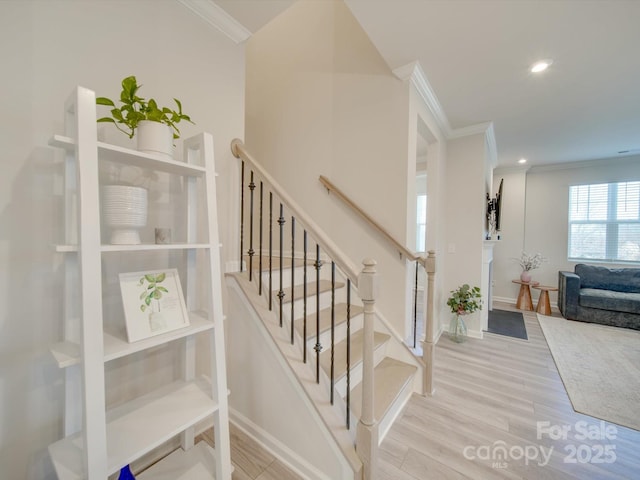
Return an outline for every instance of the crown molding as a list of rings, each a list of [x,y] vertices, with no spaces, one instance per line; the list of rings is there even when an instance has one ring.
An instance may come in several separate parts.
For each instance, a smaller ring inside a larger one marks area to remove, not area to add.
[[[430,84],[424,71],[417,60],[406,65],[397,68],[393,70],[394,75],[403,81],[410,80],[434,117],[436,122],[445,138],[449,140],[477,134],[484,134],[487,146],[487,151],[489,158],[490,164],[494,166],[497,164],[497,150],[493,122],[486,122],[455,129],[451,127],[448,119]]]
[[[176,0],[181,4],[203,19],[206,22],[220,31],[237,44],[244,42],[251,36],[251,32],[238,22],[220,7],[211,0]]]
[[[561,170],[585,168],[586,167],[605,167],[623,165],[628,162],[638,162],[640,159],[640,155],[632,155],[628,156],[608,157],[595,159],[575,161],[560,163],[547,164],[531,166],[530,171],[534,173]]]
[[[434,117],[438,125],[445,137],[449,137],[452,131],[447,117],[441,105],[438,100],[436,95],[429,83],[427,77],[418,61],[413,62],[393,70],[395,76],[404,81],[408,80],[412,83]]]

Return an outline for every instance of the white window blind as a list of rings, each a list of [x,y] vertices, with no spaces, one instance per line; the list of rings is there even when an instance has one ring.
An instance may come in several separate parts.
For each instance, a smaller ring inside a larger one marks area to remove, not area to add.
[[[568,259],[572,261],[581,261],[592,260],[616,263],[633,262],[640,263],[640,182],[622,182],[618,183],[570,186],[569,194],[569,218]]]

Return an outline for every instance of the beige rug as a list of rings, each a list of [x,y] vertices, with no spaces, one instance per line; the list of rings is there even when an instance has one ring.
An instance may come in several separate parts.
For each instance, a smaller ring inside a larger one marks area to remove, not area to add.
[[[568,320],[561,318],[538,315],[538,319],[574,409],[581,413],[635,429],[640,431],[640,331]]]

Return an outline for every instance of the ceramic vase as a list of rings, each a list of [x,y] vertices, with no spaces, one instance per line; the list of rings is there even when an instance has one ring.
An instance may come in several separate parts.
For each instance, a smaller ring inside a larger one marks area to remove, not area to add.
[[[144,120],[138,123],[136,134],[138,151],[162,156],[172,160],[173,157],[173,131],[170,126],[159,122]]]
[[[523,271],[520,276],[520,280],[523,282],[529,283],[531,280],[531,275],[529,271]]]
[[[450,323],[449,334],[450,339],[457,343],[463,343],[467,338],[467,328],[462,315],[456,314],[454,318],[453,317]]]
[[[111,230],[110,243],[118,245],[136,245],[141,243],[139,229],[147,225],[147,190],[141,187],[122,185],[104,185],[102,189],[102,203],[104,220],[107,227]]]

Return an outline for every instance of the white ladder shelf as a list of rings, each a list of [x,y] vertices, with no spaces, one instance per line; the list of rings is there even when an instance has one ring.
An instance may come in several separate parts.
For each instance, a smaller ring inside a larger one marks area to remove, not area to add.
[[[222,307],[220,250],[217,215],[213,140],[210,134],[203,133],[184,141],[184,163],[97,141],[95,92],[78,86],[65,105],[65,135],[54,135],[49,144],[64,151],[65,240],[55,248],[64,257],[65,279],[64,317],[64,338],[51,349],[58,366],[65,369],[65,412],[64,437],[50,446],[49,451],[58,476],[61,480],[74,479],[104,480],[135,460],[179,435],[181,447],[140,475],[140,479],[191,479],[196,471],[198,479],[231,480],[224,326]],[[185,195],[186,241],[171,244],[109,245],[101,243],[100,223],[100,161],[140,167],[181,177]],[[158,254],[158,263],[167,262],[168,252],[183,252],[172,257],[184,273],[185,299],[190,325],[131,343],[127,341],[124,317],[115,332],[104,328],[103,305],[105,274],[103,267],[114,254],[133,256]],[[143,356],[153,347],[178,342],[181,360],[181,378],[160,388],[113,407],[106,405],[105,367],[113,360],[127,362],[130,355]],[[195,425],[204,420],[214,424],[215,450],[204,444],[194,445]],[[196,374],[196,335],[206,336],[208,362],[206,376]]]

